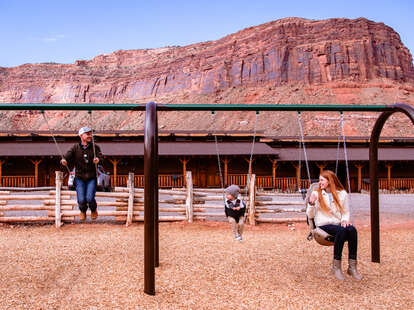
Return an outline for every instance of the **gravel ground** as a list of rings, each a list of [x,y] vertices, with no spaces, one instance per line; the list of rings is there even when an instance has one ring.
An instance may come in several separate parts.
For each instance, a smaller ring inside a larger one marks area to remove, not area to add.
[[[160,265],[156,273],[156,296],[149,296],[143,293],[143,224],[137,224],[127,227],[111,223],[66,224],[59,230],[50,225],[0,225],[0,309],[352,309],[414,309],[414,195],[381,195],[381,264],[370,263],[369,195],[352,195],[352,206],[357,227],[359,231],[359,269],[364,278],[360,283],[347,276],[343,283],[334,280],[330,273],[333,247],[323,247],[306,240],[307,230],[305,224],[288,225],[261,224],[254,227],[246,226],[243,243],[234,241],[227,223],[220,222],[160,223]],[[343,253],[346,259],[347,251],[346,246]]]

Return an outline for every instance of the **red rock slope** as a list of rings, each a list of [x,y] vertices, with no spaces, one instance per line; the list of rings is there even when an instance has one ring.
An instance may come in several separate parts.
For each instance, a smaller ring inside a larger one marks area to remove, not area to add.
[[[51,102],[70,103],[93,102],[99,103],[144,102],[151,100],[164,103],[234,103],[325,104],[390,104],[397,101],[414,104],[414,71],[412,57],[396,32],[382,23],[376,23],[363,18],[353,20],[345,19],[332,19],[319,21],[296,18],[285,18],[254,27],[248,28],[215,41],[205,42],[182,47],[168,47],[157,49],[117,51],[111,54],[98,56],[91,60],[80,60],[72,64],[27,64],[13,68],[0,68],[0,102]],[[209,113],[176,112],[162,114],[160,118],[161,129],[170,130],[185,129],[189,130],[212,129]],[[297,135],[297,125],[294,113],[260,113],[258,127],[269,135]],[[143,129],[143,116],[139,113],[95,113],[96,129]],[[303,113],[306,134],[316,135],[337,134],[337,113]],[[0,129],[46,129],[36,113],[9,112],[0,114]],[[254,113],[223,113],[218,114],[218,128],[229,130],[252,129]],[[377,114],[370,113],[346,114],[346,130],[349,135],[368,135]],[[52,125],[57,129],[73,129],[86,122],[85,113],[63,113],[51,113]],[[385,129],[387,135],[412,134],[406,122],[390,121]]]

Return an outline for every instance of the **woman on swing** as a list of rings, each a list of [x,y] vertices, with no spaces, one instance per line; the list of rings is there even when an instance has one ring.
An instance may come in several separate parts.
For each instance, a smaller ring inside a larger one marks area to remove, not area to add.
[[[337,280],[345,280],[341,268],[341,261],[344,242],[348,240],[348,266],[347,273],[356,279],[361,280],[362,278],[357,269],[357,230],[350,222],[350,215],[348,198],[348,194],[335,174],[331,170],[326,170],[321,172],[319,179],[319,188],[311,193],[307,210],[308,217],[314,217],[315,225],[329,234],[334,237],[334,254],[332,271]]]

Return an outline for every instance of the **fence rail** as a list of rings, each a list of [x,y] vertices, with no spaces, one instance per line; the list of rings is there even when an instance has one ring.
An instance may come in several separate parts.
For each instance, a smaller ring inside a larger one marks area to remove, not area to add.
[[[3,187],[35,187],[35,176],[1,176],[0,179],[0,186]]]
[[[255,184],[260,189],[273,189],[286,192],[294,192],[298,190],[297,181],[296,177],[278,177],[274,179],[272,176],[256,176]],[[388,190],[414,190],[414,178],[391,178],[390,181],[386,178],[378,178],[379,189]],[[35,176],[29,175],[22,176],[0,176],[0,187],[33,188],[35,187]],[[158,179],[160,188],[168,188],[185,187],[185,181],[183,176],[178,174],[173,174],[169,175],[159,175]],[[227,184],[235,184],[241,187],[245,187],[247,182],[247,174],[229,174],[227,177]],[[111,174],[111,184],[122,187],[127,185],[128,175],[117,175],[115,183],[115,177]],[[144,175],[134,175],[134,182],[136,188],[144,188]],[[361,189],[366,191],[370,190],[369,180],[363,180],[361,184]],[[305,189],[309,187],[309,181],[306,179],[302,179],[300,188]],[[56,185],[51,180],[50,185]],[[352,179],[353,185],[357,180]],[[220,183],[215,185],[219,187]]]
[[[379,178],[378,181],[379,189],[386,190],[407,190],[414,189],[414,178],[391,178],[389,181],[388,178]],[[369,182],[362,182],[361,187],[362,190],[370,191],[370,186]]]

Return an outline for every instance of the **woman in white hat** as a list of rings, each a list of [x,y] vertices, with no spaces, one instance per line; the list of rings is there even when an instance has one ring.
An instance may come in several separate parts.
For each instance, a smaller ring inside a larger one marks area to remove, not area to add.
[[[81,212],[79,217],[82,221],[86,219],[86,212],[88,208],[91,210],[91,219],[95,220],[98,216],[97,207],[95,196],[97,183],[96,166],[98,163],[102,163],[103,157],[100,147],[97,145],[92,145],[92,130],[88,127],[83,127],[79,129],[78,134],[80,138],[80,143],[75,144],[66,154],[61,161],[61,165],[75,166],[75,179],[74,183],[76,188],[78,205]]]

